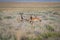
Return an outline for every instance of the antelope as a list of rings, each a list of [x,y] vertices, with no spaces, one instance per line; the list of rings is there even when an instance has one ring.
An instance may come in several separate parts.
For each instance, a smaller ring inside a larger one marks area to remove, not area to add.
[[[33,23],[33,22],[37,21],[41,22],[41,19],[35,16],[35,17],[30,16],[30,19],[25,19],[27,21],[29,21],[32,25]],[[20,20],[20,16],[17,20],[19,22],[24,20],[23,15],[22,17],[23,13],[20,13],[21,18]]]
[[[37,21],[41,22],[41,19],[36,17],[32,17],[31,15],[30,20],[30,22],[33,26],[33,22]]]
[[[21,21],[23,21],[23,13],[18,13],[20,14],[20,17],[19,15],[17,19],[18,23]]]

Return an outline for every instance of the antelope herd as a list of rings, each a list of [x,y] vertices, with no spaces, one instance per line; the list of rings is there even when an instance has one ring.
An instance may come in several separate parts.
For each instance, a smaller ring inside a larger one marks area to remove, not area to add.
[[[19,13],[20,15],[18,19],[17,17],[17,21],[20,22],[25,21],[23,20],[30,22],[28,23],[34,24],[32,23],[38,21],[41,22],[42,21],[40,17],[39,19],[36,15],[34,18],[32,14],[29,18],[30,19],[24,19],[23,17],[23,13]],[[28,16],[27,15],[27,17],[28,17]]]

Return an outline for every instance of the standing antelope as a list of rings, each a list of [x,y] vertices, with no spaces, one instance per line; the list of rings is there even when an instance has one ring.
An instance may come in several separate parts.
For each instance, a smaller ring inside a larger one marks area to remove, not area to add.
[[[23,13],[19,13],[20,17],[19,15],[17,19],[18,23],[21,21],[23,21]]]
[[[33,26],[33,22],[37,21],[41,22],[41,19],[36,17],[32,17],[31,15],[30,20],[30,22]]]
[[[41,19],[35,16],[36,17],[32,17],[32,16],[31,14],[30,19],[25,19],[27,21],[29,21],[32,25],[33,23],[33,22],[37,21],[41,22]],[[23,13],[20,13],[19,12],[20,16],[17,20],[19,22],[24,20],[23,18],[22,14],[23,16]],[[20,18],[21,16],[21,20]]]

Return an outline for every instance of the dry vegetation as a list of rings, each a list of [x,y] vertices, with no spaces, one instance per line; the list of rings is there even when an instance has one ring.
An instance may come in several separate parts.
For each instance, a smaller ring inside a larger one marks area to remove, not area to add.
[[[0,40],[60,40],[60,8],[7,8],[5,9],[5,8],[3,8],[2,9],[0,8]],[[34,18],[35,16],[39,18],[41,18],[41,22],[40,21],[35,21],[33,22],[33,25],[29,21],[30,20],[30,17],[32,15]],[[23,20],[21,20],[21,14],[18,13],[23,13],[22,17],[23,17]],[[34,25],[34,26],[33,26]]]

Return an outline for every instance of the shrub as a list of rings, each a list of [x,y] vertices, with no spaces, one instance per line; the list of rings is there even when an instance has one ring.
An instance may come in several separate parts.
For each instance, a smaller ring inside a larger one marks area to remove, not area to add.
[[[2,20],[1,16],[0,19],[1,20]]]
[[[43,39],[44,38],[53,37],[60,37],[60,33],[53,32],[50,32],[42,34]]]
[[[46,28],[50,31],[54,31],[54,28],[52,26],[48,25],[46,25]]]
[[[1,34],[0,32],[0,40],[16,40],[16,37],[15,36],[11,34],[7,34],[3,33]]]
[[[7,19],[11,19],[13,17],[9,16],[7,16],[3,18]]]

